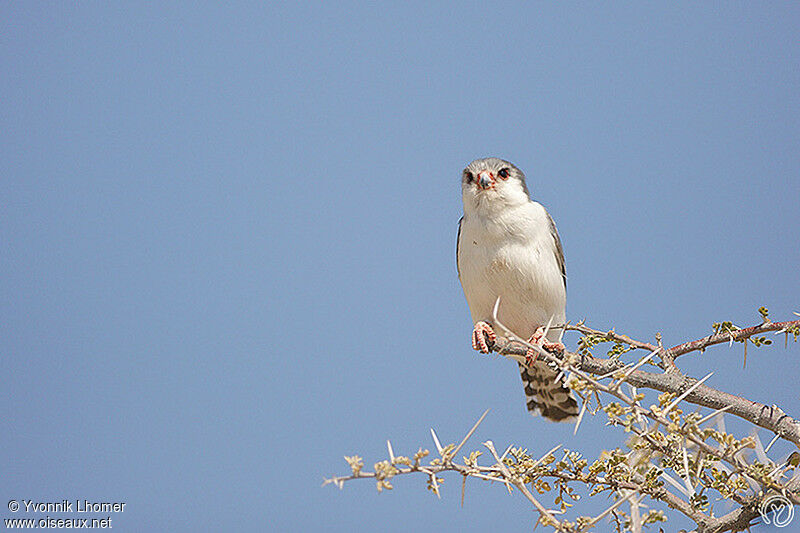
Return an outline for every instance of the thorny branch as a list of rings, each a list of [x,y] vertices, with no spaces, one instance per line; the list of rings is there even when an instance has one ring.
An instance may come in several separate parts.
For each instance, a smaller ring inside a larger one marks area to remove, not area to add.
[[[761,427],[772,431],[784,439],[793,443],[800,449],[800,422],[786,414],[782,409],[774,405],[769,406],[718,390],[701,383],[683,399],[689,403],[713,409],[728,408],[728,412]],[[638,370],[628,373],[624,381],[635,387],[680,394],[691,388],[698,380],[678,372],[668,373],[657,373]],[[564,358],[574,360],[574,368],[595,375],[615,374],[625,371],[626,365],[618,360],[608,358],[602,359],[581,356],[567,351]],[[502,348],[503,355],[524,357],[527,347],[518,345]]]
[[[789,416],[776,405],[769,406],[714,389],[706,385],[700,385],[684,399],[690,403],[714,409],[728,407],[728,412],[761,427],[771,431],[800,448],[800,421]],[[726,342],[747,342],[750,338],[762,333],[776,331],[786,335],[793,334],[795,341],[800,333],[800,320],[781,322],[765,322],[756,326],[740,329],[723,322],[722,326],[725,331],[694,341],[681,344],[669,350],[671,361],[681,355]],[[626,377],[625,381],[636,387],[668,392],[682,393],[691,387],[697,380],[680,372],[673,364],[666,373],[657,373],[635,370]],[[598,339],[598,337],[654,352],[664,351],[658,347],[648,343],[636,341],[612,331],[604,332],[592,329],[581,324],[564,326],[566,330],[575,330]],[[589,357],[584,353],[575,363],[579,369],[597,375],[605,375],[626,367],[618,358],[609,357],[604,359]],[[502,350],[511,355],[524,355],[526,349],[518,346],[510,346]],[[566,357],[574,359],[576,354],[567,352]],[[770,342],[761,340],[756,345]]]
[[[698,340],[681,344],[670,349],[669,352],[676,358],[682,355],[695,351],[703,351],[708,347],[718,344],[729,342],[740,342],[762,333],[773,332],[783,333],[787,335],[793,332],[796,338],[800,324],[800,320],[777,322],[766,322],[759,325],[733,331],[720,332]]]
[[[582,333],[578,352],[551,353],[518,337],[497,320],[498,299],[493,322],[507,342],[493,347],[501,355],[524,363],[528,347],[538,351],[541,358],[570,376],[567,384],[584,402],[575,430],[586,412],[596,413],[602,408],[611,423],[634,435],[627,443],[628,453],[618,448],[605,453],[591,464],[578,453],[563,448],[563,459],[555,460],[560,444],[535,462],[524,450],[510,446],[501,457],[490,440],[484,443],[495,462],[488,466],[478,465],[479,451],[474,451],[460,464],[453,459],[485,417],[485,412],[458,445],[442,446],[434,431],[430,430],[440,457],[423,466],[421,461],[429,452],[421,448],[412,459],[395,455],[388,441],[389,459],[375,464],[374,472],[363,471],[361,457],[346,457],[353,474],[325,480],[342,488],[345,481],[362,478],[375,478],[378,490],[391,489],[392,476],[419,472],[428,477],[428,488],[438,495],[442,481],[437,474],[449,471],[468,477],[501,482],[511,491],[515,486],[539,512],[538,522],[562,532],[587,532],[606,516],[612,516],[617,531],[641,532],[642,526],[666,520],[663,512],[650,509],[643,517],[639,508],[644,497],[661,502],[692,520],[697,526],[696,533],[743,531],[759,516],[759,506],[768,495],[779,494],[794,505],[800,505],[800,453],[794,451],[786,462],[770,460],[766,454],[779,437],[800,448],[800,423],[776,406],[767,406],[704,385],[711,374],[700,380],[685,375],[675,366],[674,358],[724,342],[751,342],[757,347],[771,342],[757,335],[767,332],[783,333],[796,339],[800,334],[800,321],[769,322],[766,308],[759,309],[764,322],[742,330],[728,322],[714,324],[714,334],[664,350],[658,337],[658,346],[615,333],[595,330],[582,324],[555,326]],[[572,491],[577,484],[590,489],[590,496],[608,491],[617,501],[596,517],[580,516],[573,522],[554,518],[580,497]],[[765,450],[756,434],[739,439],[720,428],[702,427],[707,422],[720,417],[726,411],[776,434]],[[723,516],[715,517],[707,495],[713,492],[739,506]],[[559,510],[546,509],[533,494],[559,490],[555,502]],[[716,410],[707,416],[682,413],[681,401]],[[603,342],[615,342],[606,359],[593,357],[590,349]],[[650,352],[629,365],[620,360],[620,355],[637,348]],[[646,396],[637,389],[659,390],[658,405],[643,407],[641,402]],[[640,371],[647,362],[658,366],[663,372]],[[602,406],[599,394],[618,400]],[[627,502],[631,508],[630,518],[619,508]],[[756,458],[748,461],[744,453],[755,448]],[[631,387],[630,395],[622,391],[623,383]],[[665,481],[677,491],[666,490]],[[658,354],[660,361],[650,361]]]

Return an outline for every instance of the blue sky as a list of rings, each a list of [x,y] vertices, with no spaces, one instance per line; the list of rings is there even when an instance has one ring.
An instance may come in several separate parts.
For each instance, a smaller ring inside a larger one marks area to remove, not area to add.
[[[369,465],[384,458],[386,438],[400,454],[431,445],[428,428],[435,427],[443,441],[458,441],[484,409],[492,409],[471,444],[491,438],[502,448],[512,442],[542,453],[560,442],[591,455],[620,441],[599,419],[584,422],[580,433],[527,416],[515,364],[470,350],[471,320],[455,273],[454,244],[460,211],[460,170],[473,158],[494,155],[512,160],[526,172],[532,195],[550,209],[563,239],[569,280],[568,317],[650,340],[660,330],[669,345],[708,334],[712,322],[729,319],[742,326],[758,322],[757,307],[767,305],[778,320],[800,310],[800,156],[800,57],[798,4],[699,3],[641,4],[464,3],[226,5],[20,2],[0,7],[0,146],[0,305],[2,498],[54,501],[64,498],[128,502],[113,524],[122,531],[309,530],[530,530],[535,517],[523,500],[499,487],[469,482],[464,508],[460,503],[460,479],[447,476],[441,501],[426,492],[424,478],[397,479],[393,493],[377,494],[371,482],[320,488],[323,477],[348,470],[342,455],[360,454]],[[679,366],[696,376],[715,370],[709,384],[800,413],[798,347],[780,343],[750,355],[743,371],[740,345],[686,357]]]

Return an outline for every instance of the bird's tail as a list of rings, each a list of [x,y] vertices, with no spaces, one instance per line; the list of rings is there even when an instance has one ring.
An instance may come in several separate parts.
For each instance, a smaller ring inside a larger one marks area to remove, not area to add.
[[[535,416],[540,414],[546,419],[558,422],[565,422],[574,421],[579,412],[577,403],[574,393],[564,385],[564,375],[556,381],[559,376],[559,370],[553,368],[543,361],[538,360],[529,368],[520,363],[521,377],[524,385],[527,407],[530,413]]]

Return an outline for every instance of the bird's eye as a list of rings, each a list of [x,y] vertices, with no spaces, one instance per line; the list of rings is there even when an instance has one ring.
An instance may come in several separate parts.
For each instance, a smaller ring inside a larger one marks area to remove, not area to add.
[[[465,170],[464,173],[464,178],[467,183],[472,183],[474,180],[474,175],[470,172]]]
[[[508,168],[503,168],[498,172],[498,176],[503,179],[508,179],[510,172]]]

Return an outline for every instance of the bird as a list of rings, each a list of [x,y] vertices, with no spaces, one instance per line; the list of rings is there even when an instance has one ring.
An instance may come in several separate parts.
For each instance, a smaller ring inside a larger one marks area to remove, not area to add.
[[[473,322],[472,347],[481,353],[489,353],[492,346],[504,338],[493,323],[495,303],[500,298],[496,319],[516,335],[549,350],[564,351],[560,338],[566,318],[566,272],[562,245],[553,219],[541,204],[531,199],[524,173],[512,163],[496,157],[475,159],[463,170],[461,178],[463,215],[459,222],[456,249],[457,271]],[[572,421],[578,416],[578,406],[574,394],[565,384],[563,374],[529,350],[526,364],[519,363],[529,413],[553,421]],[[549,324],[555,325],[545,333],[544,328]]]

